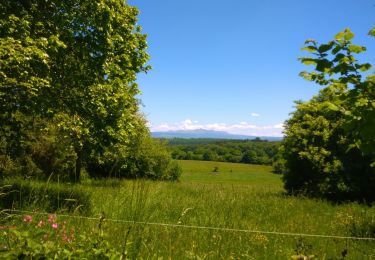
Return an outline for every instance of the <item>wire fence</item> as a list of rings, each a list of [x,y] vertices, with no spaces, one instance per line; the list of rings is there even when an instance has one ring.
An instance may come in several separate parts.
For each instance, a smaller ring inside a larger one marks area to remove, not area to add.
[[[69,218],[81,219],[95,221],[106,221],[110,222],[127,224],[140,225],[160,226],[174,228],[182,228],[193,229],[208,230],[230,232],[234,232],[249,233],[271,235],[287,236],[302,237],[312,237],[317,238],[336,239],[355,240],[368,241],[375,241],[375,238],[371,237],[340,236],[336,235],[309,234],[305,233],[292,233],[286,232],[268,231],[260,230],[240,229],[220,227],[201,226],[195,225],[176,224],[168,223],[151,222],[141,221],[122,220],[118,219],[105,218],[104,216],[98,217],[89,217],[76,215],[62,214],[54,214],[57,216]],[[21,214],[29,214],[50,215],[55,213],[40,212],[20,210],[9,210],[9,213],[13,215],[23,216]],[[20,214],[14,214],[18,212]]]

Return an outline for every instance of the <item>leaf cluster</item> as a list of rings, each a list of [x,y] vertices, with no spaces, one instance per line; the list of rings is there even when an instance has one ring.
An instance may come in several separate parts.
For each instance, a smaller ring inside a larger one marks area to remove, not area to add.
[[[326,44],[319,45],[315,40],[306,40],[306,46],[302,49],[311,53],[313,57],[299,58],[305,65],[315,65],[315,70],[311,72],[302,71],[301,76],[324,87],[317,95],[307,102],[297,102],[295,111],[286,123],[286,136],[281,152],[285,163],[284,176],[285,188],[292,193],[304,193],[309,195],[327,197],[334,200],[359,199],[371,201],[375,199],[375,135],[374,76],[364,77],[364,73],[370,69],[371,65],[367,63],[360,64],[354,55],[363,52],[367,48],[351,43],[354,35],[348,28],[337,34],[333,40]]]

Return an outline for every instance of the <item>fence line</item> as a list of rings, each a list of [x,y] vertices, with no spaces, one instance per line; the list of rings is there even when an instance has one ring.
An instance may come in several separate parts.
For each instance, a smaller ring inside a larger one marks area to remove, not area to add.
[[[242,229],[228,228],[216,227],[204,226],[188,225],[180,224],[162,223],[154,222],[136,221],[113,219],[101,217],[88,217],[75,215],[61,214],[56,214],[56,216],[83,219],[99,221],[102,220],[110,222],[113,222],[129,224],[147,225],[156,226],[161,226],[175,228],[187,228],[194,229],[209,230],[231,232],[239,232],[246,233],[265,234],[271,235],[292,236],[298,236],[307,237],[324,238],[341,239],[352,240],[375,241],[375,238],[369,237],[359,237],[347,236],[325,235],[316,234],[296,233],[280,232],[272,231],[252,230]],[[10,213],[16,212],[20,213],[29,214],[50,215],[55,213],[40,212],[17,210],[10,210]],[[18,214],[13,214],[16,215],[23,216]]]

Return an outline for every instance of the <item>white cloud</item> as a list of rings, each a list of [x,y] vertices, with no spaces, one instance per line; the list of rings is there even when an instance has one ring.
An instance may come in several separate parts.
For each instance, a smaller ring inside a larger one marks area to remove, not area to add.
[[[273,125],[256,125],[246,122],[241,122],[237,124],[214,123],[208,124],[201,124],[197,121],[194,121],[190,119],[187,119],[183,121],[178,123],[163,123],[159,125],[150,125],[150,129],[154,132],[165,131],[188,130],[194,130],[201,129],[219,131],[224,131],[233,134],[247,135],[256,136],[283,136],[283,130],[284,128],[282,123],[277,124]]]
[[[252,117],[260,117],[260,114],[253,112],[251,114]]]
[[[284,124],[282,123],[272,126],[277,129],[284,129]]]

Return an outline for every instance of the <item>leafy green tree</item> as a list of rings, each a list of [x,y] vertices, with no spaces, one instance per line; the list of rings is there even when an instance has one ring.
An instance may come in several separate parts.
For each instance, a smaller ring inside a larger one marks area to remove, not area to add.
[[[246,151],[243,155],[241,162],[246,163],[255,163],[257,160],[257,153],[253,150],[249,151]]]
[[[374,78],[373,74],[364,79],[363,73],[371,68],[370,63],[360,64],[353,55],[363,52],[367,48],[351,43],[354,35],[348,28],[335,36],[335,39],[325,44],[318,45],[315,40],[307,40],[306,45],[303,49],[313,54],[313,57],[299,58],[305,65],[314,65],[316,69],[312,72],[305,71],[300,74],[306,79],[315,82],[324,87],[319,94],[307,102],[297,102],[296,110],[286,124],[286,137],[282,149],[285,169],[284,180],[286,189],[290,192],[301,193],[341,200],[350,199],[367,200],[371,201],[375,199],[375,148],[374,144],[375,136],[374,128],[375,97]]]
[[[126,147],[137,134],[138,129],[144,127],[144,120],[140,118],[136,96],[140,92],[135,82],[137,73],[146,72],[149,68],[146,64],[148,59],[146,37],[137,24],[137,9],[128,5],[122,0],[102,0],[94,1],[82,0],[62,1],[27,0],[23,1],[4,0],[0,4],[0,119],[2,123],[0,127],[4,153],[14,159],[28,152],[25,147],[30,131],[39,132],[47,131],[52,126],[57,128],[58,139],[68,143],[74,151],[76,160],[74,168],[75,179],[78,180],[84,161],[99,161],[110,151],[110,147]],[[35,125],[36,117],[42,123]]]
[[[208,161],[215,161],[217,157],[217,155],[215,151],[207,150],[203,155],[203,160]]]

